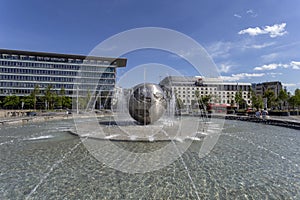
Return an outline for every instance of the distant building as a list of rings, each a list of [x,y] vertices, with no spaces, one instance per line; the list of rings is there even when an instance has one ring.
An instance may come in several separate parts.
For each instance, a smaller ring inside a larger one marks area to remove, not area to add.
[[[192,77],[172,76],[168,76],[163,79],[160,83],[161,86],[167,90],[171,91],[176,94],[176,97],[181,99],[185,107],[189,109],[192,105],[196,98],[195,94],[197,90],[200,97],[211,95],[212,97],[210,101],[211,103],[230,104],[234,103],[235,96],[238,91],[242,91],[242,96],[245,101],[249,106],[251,103],[251,96],[250,92],[251,88],[251,83],[244,83],[224,82],[220,79],[216,78]]]
[[[91,88],[95,89],[99,93],[97,97],[107,97],[114,90],[116,78],[116,68],[126,66],[127,59],[119,58],[109,58],[90,56],[64,54],[37,52],[24,51],[0,49],[0,98],[9,95],[25,96],[30,94],[37,85],[42,94],[48,86],[51,85],[54,91],[59,92],[63,87],[67,96],[73,97],[78,94],[78,90],[83,90]],[[76,82],[86,86],[78,88],[74,87],[74,83]],[[79,79],[81,81],[75,81]]]
[[[273,91],[275,95],[275,97],[279,97],[278,96],[280,92],[283,88],[281,82],[277,81],[272,81],[274,82],[270,82],[256,83],[252,84],[253,92],[254,90],[255,94],[260,96],[263,97],[266,91],[269,90]]]

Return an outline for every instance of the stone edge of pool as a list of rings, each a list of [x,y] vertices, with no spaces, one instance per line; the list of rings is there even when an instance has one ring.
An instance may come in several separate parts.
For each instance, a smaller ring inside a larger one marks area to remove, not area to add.
[[[265,119],[258,118],[251,116],[224,115],[220,115],[214,114],[216,115],[212,115],[209,117],[215,118],[219,118],[227,120],[233,120],[244,121],[254,123],[260,123],[268,125],[278,126],[288,128],[299,130],[300,130],[300,117],[296,119],[290,119],[287,117],[274,118],[272,117]],[[9,125],[25,125],[31,123],[38,123],[42,122],[62,120],[69,119],[73,119],[73,116],[67,115],[54,115],[52,116],[38,116],[18,118],[13,119],[15,118],[4,119],[0,120],[0,126]],[[129,141],[142,142],[146,141],[149,142],[149,138],[137,138],[134,140],[130,140],[129,138],[123,137],[119,137],[115,138],[108,138],[110,139],[102,138],[92,138],[95,139],[109,140],[118,141]],[[75,131],[69,131],[70,134],[78,136]],[[163,139],[159,140],[156,140],[153,142],[158,141],[169,141],[169,139]],[[204,135],[198,135],[197,137],[201,139]],[[105,117],[102,115],[97,115],[97,117]],[[77,116],[80,118],[85,118],[85,116]],[[190,138],[185,138],[188,139],[192,139]]]

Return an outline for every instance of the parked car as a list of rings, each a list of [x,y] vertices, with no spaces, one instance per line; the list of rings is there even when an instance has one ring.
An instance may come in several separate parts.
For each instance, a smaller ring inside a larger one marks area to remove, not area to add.
[[[27,116],[36,116],[38,114],[35,112],[27,112],[27,114],[26,112]]]

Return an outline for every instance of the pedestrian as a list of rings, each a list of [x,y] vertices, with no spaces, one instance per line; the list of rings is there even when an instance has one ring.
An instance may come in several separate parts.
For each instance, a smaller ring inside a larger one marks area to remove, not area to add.
[[[267,112],[266,107],[262,112],[262,117],[264,120],[267,119],[268,111]]]
[[[257,110],[255,114],[256,118],[261,118],[261,114],[260,110]]]

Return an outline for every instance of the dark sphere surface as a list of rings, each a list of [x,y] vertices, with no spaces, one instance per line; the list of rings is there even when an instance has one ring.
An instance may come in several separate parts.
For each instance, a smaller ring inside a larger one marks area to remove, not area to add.
[[[165,113],[167,106],[167,102],[163,91],[159,85],[150,83],[143,83],[138,85],[133,88],[133,92],[130,97],[128,106],[131,117],[140,123],[144,125],[150,124],[156,121]]]

